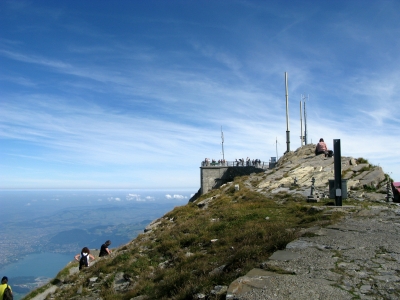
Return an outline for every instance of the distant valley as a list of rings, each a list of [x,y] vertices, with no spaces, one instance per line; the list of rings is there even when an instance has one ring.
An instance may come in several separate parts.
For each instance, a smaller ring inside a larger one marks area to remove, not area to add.
[[[38,252],[38,259],[48,259],[48,264],[54,264],[60,259],[58,255],[65,254],[63,260],[67,259],[64,264],[85,246],[97,250],[107,239],[112,241],[111,248],[124,244],[135,238],[152,220],[156,219],[172,209],[173,207],[186,204],[191,195],[187,191],[185,195],[166,197],[167,191],[149,191],[133,194],[123,190],[107,191],[98,191],[0,191],[0,204],[2,208],[0,212],[0,224],[3,230],[3,237],[0,241],[2,249],[2,254],[0,258],[1,270],[15,264],[21,265],[26,255],[33,258]],[[38,270],[34,272],[35,276],[18,275],[10,278],[10,282],[15,286],[16,293],[24,294],[46,282],[49,279]],[[57,266],[54,272],[58,272],[63,266]],[[27,264],[27,268],[35,268],[33,264]],[[54,257],[45,253],[55,253]]]

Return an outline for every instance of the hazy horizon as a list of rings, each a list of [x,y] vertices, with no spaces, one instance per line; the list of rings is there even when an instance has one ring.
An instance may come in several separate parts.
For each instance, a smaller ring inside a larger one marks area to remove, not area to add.
[[[400,181],[400,159],[393,150],[400,147],[400,140],[395,137],[400,121],[396,110],[400,88],[400,46],[398,36],[400,29],[400,2],[395,0],[347,1],[261,1],[253,0],[207,1],[156,0],[140,1],[11,1],[0,1],[0,92],[0,188],[15,189],[82,189],[177,188],[200,187],[200,164],[205,158],[222,159],[221,129],[224,136],[224,157],[229,161],[248,157],[268,162],[271,157],[282,156],[286,149],[286,110],[284,72],[288,73],[290,149],[295,151],[300,145],[300,101],[306,102],[308,143],[316,143],[322,136],[331,150],[335,139],[341,139],[341,156],[362,157],[379,166],[395,180]]]
[[[0,259],[1,272],[9,278],[9,283],[15,293],[15,299],[19,299],[34,288],[46,283],[56,275],[85,245],[91,249],[98,249],[107,239],[112,241],[110,248],[116,248],[127,243],[140,234],[149,223],[176,207],[187,203],[190,195],[181,190],[177,190],[173,193],[169,191],[109,190],[62,190],[48,189],[43,191],[35,190],[4,191],[0,190],[0,224],[3,231],[2,244],[2,255]],[[42,262],[46,260],[46,265],[41,267]]]

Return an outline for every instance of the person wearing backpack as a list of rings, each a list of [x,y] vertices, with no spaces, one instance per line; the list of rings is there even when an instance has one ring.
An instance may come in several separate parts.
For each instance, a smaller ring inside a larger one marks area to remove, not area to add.
[[[99,257],[106,256],[110,254],[111,254],[111,250],[108,249],[109,245],[111,245],[111,241],[109,240],[108,240],[103,244],[102,244],[99,255]]]
[[[0,300],[13,300],[13,296],[11,288],[8,284],[8,278],[5,276],[4,276],[1,281],[0,290]]]
[[[81,253],[76,255],[75,258],[75,260],[79,261],[79,270],[81,270],[81,269],[89,266],[89,264],[90,260],[94,260],[95,258],[91,253],[90,255],[90,250],[86,247],[84,247],[81,251]]]

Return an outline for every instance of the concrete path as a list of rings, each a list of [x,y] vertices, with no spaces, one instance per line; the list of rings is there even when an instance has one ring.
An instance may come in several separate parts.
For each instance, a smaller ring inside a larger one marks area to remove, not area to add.
[[[278,251],[271,256],[269,260],[261,264],[260,269],[254,269],[243,277],[237,279],[229,286],[227,298],[240,300],[245,299],[294,299],[298,300],[307,299],[400,299],[400,209],[396,203],[362,210],[350,214],[339,223],[325,228],[313,228],[308,231],[307,237],[300,238],[288,244],[285,250]]]
[[[41,293],[32,298],[32,300],[45,300],[46,298],[49,294],[53,294],[56,291],[57,287],[57,286],[52,285],[54,286],[52,286],[44,291],[44,292]]]

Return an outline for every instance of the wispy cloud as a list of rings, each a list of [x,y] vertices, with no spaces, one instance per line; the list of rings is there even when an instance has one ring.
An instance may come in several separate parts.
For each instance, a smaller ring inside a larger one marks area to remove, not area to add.
[[[187,199],[187,197],[182,195],[176,194],[173,195],[167,194],[166,193],[165,198],[170,199],[174,199],[183,200]]]
[[[207,4],[185,3],[188,7],[199,9],[196,15],[180,13],[181,6],[174,2],[169,4],[176,9],[148,10],[135,3],[127,4],[127,9],[121,10],[121,5],[93,7],[91,14],[77,13],[70,5],[42,4],[35,11],[29,24],[23,18],[29,6],[4,7],[9,13],[7,23],[1,23],[5,35],[0,41],[0,86],[2,93],[0,104],[0,153],[5,159],[0,162],[0,187],[14,186],[45,187],[182,187],[199,185],[198,168],[204,157],[221,159],[221,125],[225,136],[225,157],[229,160],[248,156],[266,161],[278,151],[278,157],[286,150],[285,139],[286,124],[285,113],[284,71],[289,73],[289,109],[292,151],[300,146],[299,102],[302,94],[311,95],[307,101],[307,121],[309,140],[342,138],[343,155],[363,156],[379,163],[399,178],[394,150],[400,145],[394,136],[400,120],[395,112],[400,74],[396,68],[399,57],[396,36],[400,29],[396,21],[398,3],[389,1],[382,5],[375,4],[353,18],[354,12],[360,12],[360,4],[352,3],[334,5],[327,3],[294,5],[282,11],[282,4],[266,4],[244,1],[235,1],[226,9]],[[22,30],[34,25],[39,30]],[[369,25],[373,15],[375,25]]]

